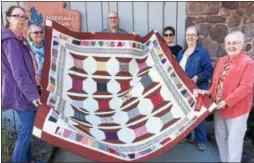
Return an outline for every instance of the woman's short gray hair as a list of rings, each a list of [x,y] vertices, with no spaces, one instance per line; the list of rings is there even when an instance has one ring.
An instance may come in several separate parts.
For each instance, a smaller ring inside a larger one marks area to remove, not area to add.
[[[244,46],[245,38],[244,34],[240,31],[234,31],[229,33],[228,33],[225,38],[225,43],[229,40],[230,36],[234,36],[238,39],[237,40],[241,42],[242,46]]]
[[[187,31],[192,29],[196,31],[197,35],[198,36],[199,36],[199,32],[197,27],[195,26],[191,26],[186,29],[186,34],[187,32]]]
[[[29,25],[29,27],[27,36],[28,40],[32,42],[31,34],[32,30],[32,28],[37,27],[42,28],[40,29],[44,30],[43,26],[42,26],[38,24],[33,24]]]

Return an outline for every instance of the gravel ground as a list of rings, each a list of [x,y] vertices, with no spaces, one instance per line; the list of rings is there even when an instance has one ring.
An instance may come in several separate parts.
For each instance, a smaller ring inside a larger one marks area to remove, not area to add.
[[[39,160],[45,162],[51,162],[51,155],[52,155],[54,150],[54,146],[49,144],[46,142],[40,139],[33,136],[31,143],[32,141],[32,155],[34,159]]]

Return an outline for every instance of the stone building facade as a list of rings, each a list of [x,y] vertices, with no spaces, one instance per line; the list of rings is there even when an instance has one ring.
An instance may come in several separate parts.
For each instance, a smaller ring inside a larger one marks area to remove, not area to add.
[[[214,64],[216,64],[220,57],[226,55],[224,47],[224,39],[228,32],[235,30],[241,30],[245,35],[246,40],[244,48],[248,55],[254,59],[254,2],[228,2],[187,2],[187,10],[186,27],[193,25],[195,25],[198,27],[200,34],[200,40],[199,40],[208,51]]]

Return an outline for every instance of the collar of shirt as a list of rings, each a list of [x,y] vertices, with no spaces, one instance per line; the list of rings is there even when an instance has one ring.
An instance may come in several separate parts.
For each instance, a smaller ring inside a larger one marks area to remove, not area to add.
[[[245,54],[244,53],[242,50],[236,57],[232,58],[229,57],[231,56],[227,56],[227,57],[224,62],[224,64],[231,63],[235,63],[240,59],[238,58],[242,58],[240,57]]]
[[[195,53],[196,52],[200,51],[201,47],[201,45],[197,44],[196,44],[195,48],[192,53],[187,56],[189,56]],[[185,55],[188,48],[186,47],[184,50],[184,55]]]
[[[22,40],[24,40],[23,33],[16,32],[10,29],[11,32],[13,32],[17,39]]]
[[[35,42],[31,42],[32,46],[39,49],[43,47],[43,45],[44,45],[43,40],[39,46],[37,46],[33,43]]]

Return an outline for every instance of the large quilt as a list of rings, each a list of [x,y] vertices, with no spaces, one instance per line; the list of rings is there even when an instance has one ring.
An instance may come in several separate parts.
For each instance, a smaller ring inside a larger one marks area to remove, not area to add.
[[[33,131],[34,135],[48,142],[91,160],[100,161],[143,161],[157,156],[174,146],[189,133],[215,109],[216,105],[206,97],[197,100],[192,91],[197,87],[183,72],[157,31],[153,31],[143,38],[127,34],[121,35],[98,33],[94,35],[87,33],[79,33],[73,32],[52,21],[46,20],[46,55],[42,83],[43,89],[41,97],[44,105],[39,108],[37,113]]]

